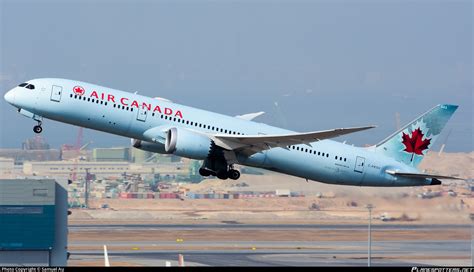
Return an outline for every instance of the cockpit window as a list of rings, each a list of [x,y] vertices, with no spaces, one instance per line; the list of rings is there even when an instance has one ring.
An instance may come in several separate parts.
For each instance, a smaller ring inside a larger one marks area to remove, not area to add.
[[[28,89],[33,89],[31,90],[35,89],[35,86],[31,84],[29,84],[25,87]]]
[[[21,84],[17,86],[22,87],[24,87],[29,84],[27,83],[21,83]]]

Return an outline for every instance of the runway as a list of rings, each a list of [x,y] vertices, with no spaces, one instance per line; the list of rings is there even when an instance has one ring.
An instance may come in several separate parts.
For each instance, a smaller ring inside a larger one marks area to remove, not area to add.
[[[173,231],[193,231],[210,232],[207,236],[197,240],[174,241],[173,237],[166,239],[155,238],[151,235],[149,239],[134,241],[133,237],[110,240],[98,238],[94,240],[76,239],[69,243],[71,255],[70,261],[71,265],[78,265],[82,262],[100,265],[103,261],[103,252],[102,247],[105,243],[109,249],[110,263],[124,265],[164,266],[166,260],[175,265],[179,254],[184,254],[186,265],[193,266],[334,266],[367,266],[367,226],[361,225],[249,225],[240,224],[177,225],[151,224],[134,225],[118,224],[116,225],[70,225],[70,232],[80,235],[85,235],[89,232],[114,232],[118,235],[126,235],[128,230],[138,230],[152,233],[160,230]],[[470,239],[453,239],[413,240],[407,239],[393,240],[389,238],[372,242],[372,264],[383,266],[458,266],[470,264]],[[251,238],[253,229],[273,233],[284,231],[295,232],[308,230],[335,231],[346,235],[349,230],[357,230],[353,235],[363,235],[355,240],[339,240],[334,236],[332,241],[310,241],[302,237],[297,241],[284,241],[277,234],[270,240],[252,239],[239,240],[230,238],[226,240],[212,240],[212,232],[224,229],[243,231]],[[381,224],[373,226],[374,233],[381,230],[389,234],[393,231],[408,231],[418,233],[432,232],[433,234],[457,231],[470,236],[470,225],[425,225]]]
[[[258,250],[259,244],[255,244],[256,250],[178,250],[154,251],[119,251],[109,252],[110,261],[126,261],[136,264],[150,266],[164,266],[165,261],[177,260],[178,254],[183,254],[186,261],[194,265],[219,266],[298,266],[367,265],[367,243],[353,243],[349,245],[340,242],[339,249],[333,250]],[[373,265],[396,266],[422,266],[469,265],[469,242],[451,241],[440,242],[436,241],[426,241],[422,243],[405,241],[393,243],[373,243],[372,260]],[[103,251],[76,251],[71,258],[76,259],[84,258],[103,260]],[[328,247],[334,246],[326,243],[323,244]],[[341,249],[348,246],[354,249]]]
[[[178,230],[197,229],[308,229],[331,230],[355,230],[367,229],[368,225],[352,224],[247,224],[231,223],[227,224],[222,224],[102,224],[86,224],[88,225],[77,224],[69,225],[68,228],[75,231],[86,230],[101,230],[110,229],[115,230],[126,229],[143,230],[166,229]],[[470,228],[471,226],[467,224],[440,224],[435,225],[423,224],[372,224],[373,229],[401,230],[399,229],[422,230],[451,229],[461,229]]]

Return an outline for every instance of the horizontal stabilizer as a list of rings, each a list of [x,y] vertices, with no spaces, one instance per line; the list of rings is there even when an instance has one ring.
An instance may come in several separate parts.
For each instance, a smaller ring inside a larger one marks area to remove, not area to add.
[[[214,135],[213,139],[218,146],[228,150],[237,150],[242,151],[248,155],[272,148],[277,147],[285,147],[289,145],[302,144],[309,144],[313,142],[336,137],[373,128],[376,126],[367,126],[363,127],[341,128],[321,131],[276,135],[220,135]]]
[[[464,180],[464,179],[456,177],[439,175],[432,174],[418,173],[398,172],[397,172],[393,170],[386,170],[386,173],[396,176],[408,177],[413,178],[425,178],[444,179],[449,179]]]

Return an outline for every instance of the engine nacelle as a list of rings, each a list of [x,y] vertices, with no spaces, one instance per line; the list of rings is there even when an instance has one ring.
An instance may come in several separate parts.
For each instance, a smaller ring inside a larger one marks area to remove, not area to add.
[[[164,154],[168,152],[165,151],[165,145],[160,143],[153,143],[145,141],[135,139],[131,139],[132,145],[135,148],[155,153],[160,153]]]
[[[167,131],[166,136],[164,148],[167,153],[194,159],[201,160],[205,159],[209,154],[211,147],[212,141],[206,136],[186,129],[173,127]]]

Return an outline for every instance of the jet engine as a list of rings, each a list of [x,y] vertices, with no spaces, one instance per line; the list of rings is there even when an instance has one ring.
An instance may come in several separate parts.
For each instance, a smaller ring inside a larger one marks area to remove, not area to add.
[[[205,135],[191,131],[186,129],[173,127],[166,132],[166,136],[164,148],[167,153],[174,154],[180,156],[191,158],[199,160],[203,160],[207,158],[209,154],[211,148],[212,140]]]

